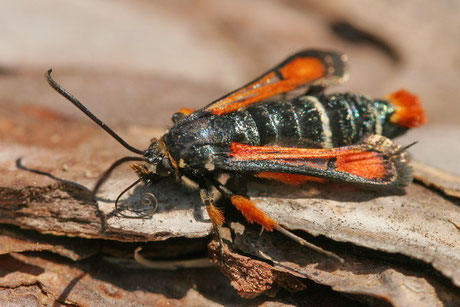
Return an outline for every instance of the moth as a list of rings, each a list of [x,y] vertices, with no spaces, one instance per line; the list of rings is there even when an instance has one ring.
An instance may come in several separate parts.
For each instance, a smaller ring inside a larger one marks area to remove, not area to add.
[[[239,210],[249,223],[257,223],[267,231],[277,230],[300,243],[339,260],[341,258],[310,243],[289,231],[262,211],[246,195],[239,195],[217,179],[223,174],[231,176],[266,178],[292,185],[297,185],[310,181],[324,182],[339,181],[380,189],[391,188],[404,188],[412,179],[406,148],[396,144],[390,139],[405,133],[409,128],[421,126],[425,121],[424,111],[417,97],[405,90],[400,90],[383,99],[372,99],[360,94],[344,93],[326,94],[324,89],[339,84],[347,78],[347,59],[345,55],[335,52],[318,50],[304,50],[293,55],[251,82],[196,111],[184,108],[171,116],[174,124],[160,139],[153,139],[145,151],[132,147],[95,116],[73,96],[52,79],[50,69],[45,76],[52,87],[76,106],[126,148],[140,156],[122,158],[113,164],[95,185],[94,194],[115,167],[127,161],[141,161],[130,165],[140,178],[118,196],[142,181],[146,185],[152,185],[169,176],[174,176],[177,180],[196,183],[203,203],[215,228],[223,225],[225,219],[222,209],[216,205],[213,195],[214,187]]]

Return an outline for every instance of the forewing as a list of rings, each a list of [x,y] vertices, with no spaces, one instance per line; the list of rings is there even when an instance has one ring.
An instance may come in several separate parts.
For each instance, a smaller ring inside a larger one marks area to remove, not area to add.
[[[338,53],[326,51],[312,50],[305,50],[295,54],[253,81],[242,87],[213,102],[199,111],[207,111],[219,115],[231,112],[258,102],[276,95],[295,90],[302,87],[309,87],[316,86],[327,87],[341,82],[347,76],[346,67],[347,60],[345,55]]]
[[[387,138],[379,135],[372,135],[364,140],[361,144],[330,149],[320,149],[266,146],[253,146],[237,143],[232,143],[229,153],[224,157],[216,158],[216,168],[230,171],[247,172],[257,175],[264,174],[260,177],[276,179],[275,177],[281,178],[281,181],[289,183],[289,180],[300,179],[289,175],[303,175],[307,178],[314,177],[380,187],[405,187],[412,179],[411,170],[408,164],[408,156],[404,149]]]

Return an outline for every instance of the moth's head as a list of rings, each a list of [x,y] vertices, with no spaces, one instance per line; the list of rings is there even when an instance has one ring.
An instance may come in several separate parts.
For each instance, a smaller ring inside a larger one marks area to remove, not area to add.
[[[161,177],[168,176],[174,172],[174,168],[169,157],[167,150],[167,148],[164,143],[160,140],[155,138],[151,140],[151,143],[147,150],[145,150],[144,155],[148,164],[146,166],[149,170],[149,172]]]

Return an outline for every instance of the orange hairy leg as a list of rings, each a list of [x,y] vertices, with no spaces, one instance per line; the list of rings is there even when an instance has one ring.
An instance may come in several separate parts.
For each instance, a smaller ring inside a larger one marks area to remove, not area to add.
[[[278,223],[269,217],[261,210],[249,199],[239,195],[233,195],[230,199],[232,203],[243,215],[249,223],[256,223],[264,227],[265,230],[271,231],[278,227]]]
[[[206,206],[206,209],[211,220],[215,235],[216,235],[219,243],[220,262],[223,263],[223,259],[224,254],[223,249],[223,243],[222,238],[219,231],[219,227],[222,226],[225,220],[224,216],[221,210],[217,208],[214,204],[213,198],[212,191],[209,185],[206,187],[200,187],[200,197],[202,201]]]
[[[274,229],[280,232],[284,235],[292,239],[300,244],[334,259],[344,263],[344,259],[331,252],[325,250],[313,244],[298,236],[281,226],[279,223],[272,219],[264,212],[260,209],[249,199],[240,195],[236,195],[225,186],[217,181],[213,181],[214,186],[226,197],[229,198],[232,203],[243,215],[247,219],[249,223],[256,223],[261,225],[265,229],[271,231]]]
[[[274,220],[269,217],[261,210],[249,199],[245,197],[238,195],[234,195],[230,198],[232,203],[243,215],[250,223],[257,223],[261,225],[265,229],[271,231],[275,229],[290,238],[302,245],[333,258],[341,262],[345,261],[340,257],[333,253],[325,250],[307,241],[291,232],[280,225]]]
[[[224,223],[225,219],[223,214],[221,210],[216,207],[213,200],[212,193],[209,189],[202,188],[201,190],[200,188],[200,195],[202,202],[206,205],[206,209],[213,225],[215,227],[220,226]]]
[[[217,226],[221,226],[224,223],[225,219],[223,214],[222,211],[212,204],[209,205],[205,207],[211,220],[213,224]]]

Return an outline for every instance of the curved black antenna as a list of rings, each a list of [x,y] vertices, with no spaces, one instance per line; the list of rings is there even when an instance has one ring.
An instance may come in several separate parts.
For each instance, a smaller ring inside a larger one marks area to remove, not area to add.
[[[91,119],[108,133],[122,145],[127,149],[137,154],[144,155],[145,151],[144,150],[140,150],[130,145],[126,142],[111,129],[107,126],[99,119],[93,114],[76,98],[68,92],[52,79],[51,75],[52,69],[50,69],[46,72],[45,76],[47,80],[51,87],[68,100],[78,108]]]
[[[142,161],[147,162],[147,159],[139,157],[129,157],[129,156],[120,159],[114,162],[101,176],[98,180],[92,191],[93,195],[95,196],[102,185],[109,177],[110,175],[113,171],[115,169],[120,165],[126,162],[131,161]]]
[[[118,202],[122,195],[123,195],[132,188],[142,181],[142,178],[140,178],[135,181],[135,182],[130,185],[124,190],[119,194],[115,201],[115,211],[122,215],[119,211],[118,204]]]
[[[119,209],[118,203],[120,199],[124,194],[135,186],[142,181],[142,177],[138,179],[119,194],[115,201],[115,212],[119,215],[126,218],[144,218],[151,215],[156,210],[158,205],[158,201],[156,197],[153,193],[144,193],[141,198],[141,203],[144,205],[151,205],[152,207],[151,209],[144,213],[139,215],[134,216],[130,215],[127,215],[123,213]],[[154,207],[153,203],[155,203]]]

